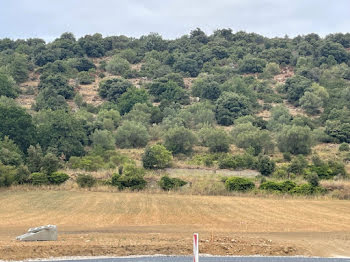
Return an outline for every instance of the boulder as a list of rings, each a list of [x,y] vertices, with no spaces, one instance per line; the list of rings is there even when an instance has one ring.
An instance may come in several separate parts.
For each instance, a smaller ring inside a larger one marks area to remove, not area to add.
[[[16,239],[22,241],[56,241],[57,239],[57,227],[54,225],[45,225],[47,226],[43,226],[32,228],[30,228],[27,233],[17,237]]]

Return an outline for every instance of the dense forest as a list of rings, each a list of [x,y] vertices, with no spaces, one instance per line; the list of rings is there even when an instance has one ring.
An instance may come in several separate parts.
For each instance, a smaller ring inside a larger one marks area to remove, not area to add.
[[[228,176],[218,178],[228,191],[262,190],[295,194],[322,194],[329,190],[321,185],[320,180],[343,180],[348,178],[350,155],[350,34],[330,34],[323,38],[314,33],[296,37],[268,38],[254,33],[234,32],[230,29],[217,30],[210,36],[198,28],[175,40],[167,40],[155,33],[140,37],[89,35],[76,39],[72,33],[65,33],[50,43],[38,38],[23,40],[0,39],[0,186],[24,184],[60,184],[71,178],[81,186],[92,186],[96,183],[140,190],[148,185],[147,173],[171,167],[190,167],[218,169],[243,170],[256,170],[261,174],[256,179]],[[159,171],[157,184],[164,190],[183,187],[188,181],[167,175],[165,171]],[[93,172],[108,170],[106,177],[96,180]]]

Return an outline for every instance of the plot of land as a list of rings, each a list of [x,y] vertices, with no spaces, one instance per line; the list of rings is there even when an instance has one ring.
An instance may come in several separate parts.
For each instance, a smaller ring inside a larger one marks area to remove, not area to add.
[[[274,255],[294,255],[298,254],[328,256],[350,256],[350,202],[337,200],[267,199],[246,197],[198,196],[172,194],[120,193],[77,191],[61,191],[31,190],[26,192],[10,190],[0,192],[0,259],[22,259],[30,257],[42,257],[72,255],[120,255],[143,254],[190,254],[192,232],[200,233],[200,252],[221,255],[244,255],[251,254]],[[16,236],[25,232],[28,228],[46,224],[56,224],[59,230],[59,241],[53,242],[24,243],[13,240]]]

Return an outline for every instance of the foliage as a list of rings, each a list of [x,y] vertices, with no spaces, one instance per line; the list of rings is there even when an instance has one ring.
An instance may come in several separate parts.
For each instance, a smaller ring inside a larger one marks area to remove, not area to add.
[[[127,90],[133,86],[130,82],[122,78],[115,78],[111,79],[108,79],[101,82],[100,82],[98,91],[100,96],[112,102],[117,102],[121,95],[125,93]]]
[[[219,98],[216,103],[215,115],[218,123],[225,126],[232,125],[235,119],[242,116],[249,115],[251,112],[251,107],[250,103],[246,97],[242,95],[238,95],[234,93],[230,93],[224,92]]]
[[[230,146],[229,138],[227,135],[225,131],[217,129],[209,128],[202,128],[200,131],[201,143],[205,146],[209,147],[209,151],[214,153],[217,152],[228,152],[229,150],[229,144]]]
[[[46,174],[42,173],[32,173],[29,178],[30,183],[34,185],[44,185],[49,184],[48,176]]]
[[[241,60],[239,64],[239,68],[240,72],[245,73],[262,73],[266,65],[266,61],[263,59],[247,56],[242,60]]]
[[[240,177],[228,177],[225,182],[225,186],[228,191],[233,191],[246,192],[251,190],[255,188],[255,184],[249,179]]]
[[[0,187],[9,187],[13,182],[15,178],[16,172],[16,168],[13,166],[4,165],[0,160]]]
[[[276,166],[274,161],[270,159],[270,157],[263,155],[258,158],[257,167],[258,171],[263,175],[265,176],[269,176],[271,174],[275,171],[275,166]]]
[[[164,146],[160,144],[157,144],[152,146],[146,147],[145,151],[142,158],[143,166],[144,168],[153,169],[163,169],[170,166],[172,160],[172,156],[171,152],[167,150]]]
[[[18,90],[16,86],[15,87],[15,82],[9,76],[4,73],[0,71],[0,96],[4,96],[12,98],[16,98],[18,95]]]
[[[350,147],[349,144],[345,143],[342,143],[339,147],[339,151],[350,151]]]
[[[295,182],[288,180],[281,182],[267,181],[261,184],[259,188],[259,189],[269,191],[278,191],[284,193],[291,193],[291,192],[297,185]]]
[[[112,185],[116,186],[121,190],[128,188],[132,190],[140,190],[144,189],[147,183],[145,179],[144,178],[144,170],[140,168],[138,168],[133,165],[126,165],[123,169],[123,173],[121,174],[114,174],[112,177]]]
[[[49,148],[55,148],[58,155],[63,155],[67,160],[72,156],[81,156],[84,152],[84,146],[87,140],[85,132],[79,120],[75,118],[73,114],[60,110],[56,111],[44,111],[37,115],[36,121],[38,122],[37,130],[39,143],[44,150],[46,150]]]
[[[49,152],[42,158],[40,171],[41,171],[45,174],[51,174],[59,169],[60,165],[60,161],[59,160],[54,154]]]
[[[107,72],[108,72],[115,75],[121,75],[125,74],[129,69],[130,71],[130,66],[129,62],[125,59],[118,56],[114,56],[108,63],[106,67]]]
[[[183,127],[175,127],[168,130],[164,137],[164,146],[174,154],[188,154],[192,152],[192,148],[195,143],[196,139],[195,135],[192,132],[192,131]]]
[[[25,151],[29,146],[35,142],[36,138],[36,130],[34,125],[32,121],[32,117],[25,110],[25,109],[19,106],[11,99],[4,97],[0,97],[0,138],[7,136],[12,140],[19,146],[22,151]]]
[[[218,164],[220,169],[256,169],[257,167],[257,162],[256,158],[251,155],[246,153],[247,154],[236,155],[232,155],[226,154],[228,155],[223,156],[218,160]]]
[[[311,151],[311,146],[312,144],[310,128],[309,127],[293,126],[285,127],[280,134],[278,138],[278,148],[279,148],[281,152],[289,152],[296,155],[299,154],[309,154]]]
[[[115,148],[115,139],[110,131],[106,130],[100,130],[96,129],[92,134],[90,138],[92,142],[92,146],[95,147],[100,147],[106,150],[113,149]]]
[[[143,147],[147,144],[149,139],[149,135],[147,129],[140,123],[139,123],[132,121],[126,121],[119,127],[118,128],[115,137],[116,141],[116,145],[121,148],[132,148]]]
[[[5,165],[15,166],[19,166],[22,162],[23,160],[23,156],[21,151],[17,145],[15,144],[13,140],[9,139],[9,137],[5,135],[4,139],[0,140],[0,162],[1,162]]]
[[[164,176],[160,178],[159,185],[163,190],[168,191],[173,189],[177,189],[187,184],[187,182],[181,179],[177,178],[172,178],[168,176]]]
[[[96,184],[97,180],[92,175],[88,174],[79,174],[76,180],[77,184],[81,187],[84,188],[88,187],[89,188],[93,187]]]
[[[206,76],[208,77],[197,78],[199,79],[195,80],[191,88],[192,92],[192,95],[198,97],[206,99],[215,100],[220,97],[221,91],[219,85],[219,83],[215,81],[212,77]]]
[[[146,90],[144,89],[138,89],[134,87],[131,87],[123,94],[121,96],[118,100],[118,102],[119,112],[123,115],[131,111],[134,105],[143,103],[147,104],[151,103],[149,101],[149,96]]]
[[[48,176],[48,180],[50,184],[60,185],[61,184],[65,182],[69,179],[69,176],[67,174],[58,172],[53,172],[55,173],[50,173]]]

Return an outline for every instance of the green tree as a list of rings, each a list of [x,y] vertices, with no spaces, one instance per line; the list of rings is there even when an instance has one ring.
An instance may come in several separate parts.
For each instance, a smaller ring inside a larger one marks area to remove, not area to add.
[[[17,145],[15,144],[13,140],[9,139],[9,137],[5,135],[4,139],[0,139],[0,162],[1,162],[5,165],[15,166],[19,166],[23,161],[23,156],[21,151]]]
[[[219,83],[214,80],[210,77],[206,76],[208,77],[197,78],[199,79],[195,80],[191,88],[192,90],[192,95],[196,97],[204,98],[205,99],[215,100],[220,97],[221,91],[219,85]]]
[[[229,146],[230,144],[229,139],[225,131],[223,130],[211,128],[202,128],[200,131],[201,141],[203,145],[209,147],[210,152],[228,152],[229,150]]]
[[[0,138],[7,136],[15,142],[20,148],[24,153],[31,144],[35,143],[36,137],[36,130],[34,125],[32,121],[32,117],[25,110],[25,109],[17,105],[12,99],[4,97],[0,97]]]
[[[226,125],[224,126],[232,125],[235,119],[242,116],[248,115],[252,112],[250,103],[246,97],[242,95],[238,95],[234,93],[224,92],[216,102],[216,106],[215,113],[217,121],[220,125]]]
[[[263,59],[253,57],[249,56],[247,56],[239,62],[239,68],[240,72],[245,73],[262,73],[266,65],[266,61]]]
[[[113,102],[117,102],[121,95],[125,93],[129,88],[133,87],[132,83],[122,78],[112,78],[114,79],[109,79],[101,82],[99,85],[99,91],[98,89],[99,94],[102,98],[106,98],[109,101]]]
[[[164,146],[160,144],[155,144],[157,145],[150,146],[146,148],[142,158],[143,163],[143,167],[149,169],[163,169],[170,166],[172,160],[172,156],[171,152],[167,150]]]
[[[258,170],[261,174],[265,176],[269,176],[271,174],[275,171],[275,166],[276,166],[274,161],[269,158],[271,157],[264,155],[263,155],[259,157],[257,165],[258,169]]]
[[[138,89],[134,87],[131,87],[123,94],[121,96],[118,100],[118,105],[120,113],[123,115],[131,111],[134,105],[139,103],[139,104],[143,103],[148,104],[150,104],[148,92],[144,89]]]
[[[114,75],[124,75],[129,69],[130,71],[130,66],[129,62],[125,59],[118,56],[114,56],[108,63],[106,67],[107,72],[108,72]]]
[[[9,76],[2,72],[0,72],[0,96],[4,96],[12,98],[16,98],[18,95],[18,91],[15,85],[15,82]]]
[[[300,100],[300,104],[303,109],[309,114],[313,114],[311,115],[317,114],[320,112],[320,108],[323,106],[322,99],[314,93],[306,91],[303,96]]]
[[[192,152],[192,148],[195,143],[196,139],[195,135],[192,132],[192,131],[183,127],[175,127],[170,129],[169,129],[165,136],[164,141],[165,139],[165,147],[169,150],[174,154],[178,154],[180,153],[187,154]]]
[[[65,158],[68,159],[72,156],[81,156],[84,152],[84,146],[87,141],[87,137],[82,125],[72,114],[61,110],[55,111],[45,111],[41,112],[36,116],[38,135],[39,143],[44,150],[46,150],[49,148],[53,148],[57,150],[57,155],[64,155]]]
[[[9,187],[13,182],[15,178],[16,172],[16,168],[13,166],[4,165],[4,164],[0,162],[0,187]]]
[[[117,130],[116,137],[115,135],[116,141],[116,145],[121,148],[134,148],[143,147],[147,145],[149,139],[149,135],[147,130],[142,124],[131,121],[125,121]]]
[[[110,131],[106,130],[100,130],[96,129],[92,134],[90,138],[92,142],[92,146],[95,148],[99,148],[98,147],[102,148],[106,150],[111,150],[115,148],[115,139]]]
[[[26,161],[28,168],[31,173],[38,172],[41,170],[43,158],[44,158],[44,155],[41,148],[39,144],[35,145],[37,146],[30,146],[27,151],[28,155]]]
[[[288,126],[283,129],[278,138],[278,148],[279,148],[281,152],[289,152],[296,155],[299,154],[309,154],[311,151],[312,140],[311,137],[311,131],[309,127],[293,126]]]
[[[284,90],[287,94],[287,98],[289,102],[293,103],[295,105],[299,105],[299,100],[304,94],[307,90],[311,88],[312,82],[308,79],[302,76],[297,75],[287,79],[284,86]]]

